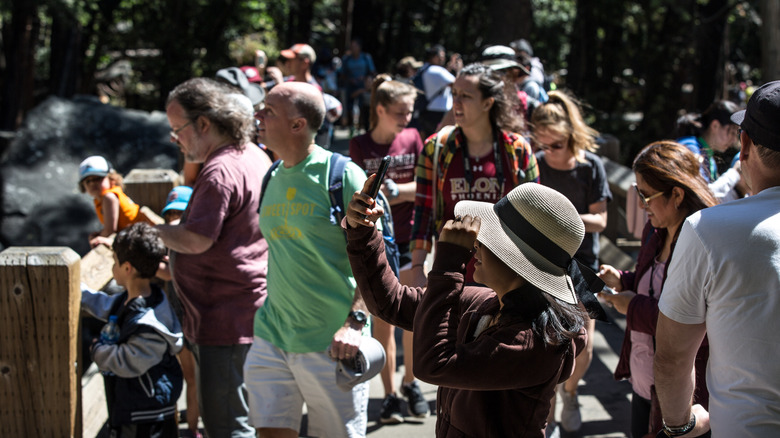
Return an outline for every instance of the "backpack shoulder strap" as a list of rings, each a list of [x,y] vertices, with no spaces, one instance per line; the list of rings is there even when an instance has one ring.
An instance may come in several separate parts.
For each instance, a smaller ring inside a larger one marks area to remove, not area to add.
[[[435,228],[436,218],[438,214],[437,194],[438,190],[439,168],[439,160],[442,147],[446,144],[456,127],[455,125],[449,125],[442,128],[438,133],[434,147],[433,162],[432,203],[434,214],[434,218],[432,222]]]
[[[262,205],[262,203],[265,193],[266,189],[271,177],[273,172],[281,163],[281,159],[277,159],[279,160],[274,161],[267,171],[263,178],[261,186],[261,191],[259,205],[259,209]]]
[[[328,189],[331,203],[330,214],[330,220],[332,224],[339,226],[344,215],[343,194],[343,183],[344,173],[346,165],[351,159],[341,154],[334,152],[331,156],[329,162]]]

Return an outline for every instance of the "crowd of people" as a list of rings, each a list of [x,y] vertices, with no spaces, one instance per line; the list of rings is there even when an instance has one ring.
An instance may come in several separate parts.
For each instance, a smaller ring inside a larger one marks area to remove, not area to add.
[[[94,317],[119,319],[120,340],[94,339],[90,355],[105,374],[110,425],[116,437],[171,436],[176,400],[186,377],[189,435],[198,437],[197,416],[202,417],[206,437],[298,437],[305,404],[308,436],[363,437],[367,430],[368,382],[359,378],[346,385],[337,378],[337,366],[366,371],[368,336],[378,338],[388,363],[381,373],[384,397],[378,422],[403,423],[402,400],[406,399],[408,414],[421,419],[431,414],[417,379],[439,386],[436,403],[436,436],[553,436],[581,428],[577,389],[592,360],[595,319],[605,317],[602,304],[626,315],[626,332],[614,378],[632,382],[630,436],[738,436],[765,437],[780,433],[780,374],[772,342],[780,299],[780,82],[769,82],[754,92],[745,110],[721,100],[702,113],[681,117],[678,140],[652,139],[633,161],[633,198],[647,219],[635,270],[623,271],[599,261],[599,235],[607,226],[607,206],[612,198],[604,165],[597,153],[600,134],[587,124],[578,100],[568,91],[554,90],[527,40],[485,48],[471,65],[437,45],[427,48],[423,62],[404,57],[394,73],[378,74],[372,58],[357,39],[339,63],[346,94],[336,98],[332,84],[320,84],[313,73],[318,53],[306,43],[282,51],[275,67],[258,51],[256,65],[221,69],[214,78],[191,78],[170,91],[166,106],[171,139],[183,152],[186,184],[170,194],[162,226],[144,223],[107,160],[93,155],[81,163],[79,188],[93,197],[103,230],[90,237],[92,245],[107,244],[115,251],[114,278],[124,293],[114,296],[84,289],[83,301]],[[343,108],[352,130],[348,161],[328,149]],[[400,259],[396,271],[388,260],[380,220],[389,210]],[[396,381],[395,327],[403,330],[404,374]],[[741,149],[737,161],[720,166],[714,153],[733,147]],[[375,175],[384,156],[390,156],[390,167],[380,182]],[[388,204],[378,204],[369,191],[377,183]],[[172,289],[164,292],[152,279],[171,280]],[[560,419],[555,418],[556,396],[564,401]]]

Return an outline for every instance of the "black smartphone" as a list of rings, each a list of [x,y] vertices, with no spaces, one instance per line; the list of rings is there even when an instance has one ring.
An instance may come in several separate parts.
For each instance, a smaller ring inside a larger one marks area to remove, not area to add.
[[[381,161],[374,180],[368,194],[374,199],[378,194],[382,183],[383,182],[391,160],[391,156],[385,156]]]

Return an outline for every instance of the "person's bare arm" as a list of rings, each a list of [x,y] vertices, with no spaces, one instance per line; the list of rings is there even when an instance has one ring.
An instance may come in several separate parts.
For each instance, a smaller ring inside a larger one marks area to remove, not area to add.
[[[102,200],[103,225],[104,229],[100,232],[100,236],[107,237],[117,232],[119,216],[119,198],[113,193],[107,193]]]
[[[334,335],[330,349],[330,354],[333,359],[343,359],[353,357],[356,355],[359,348],[363,329],[365,324],[359,324],[350,317],[348,315],[343,325]],[[368,311],[362,297],[362,294],[356,289],[354,293],[353,302],[350,311],[361,311],[368,315]]]
[[[165,245],[169,248],[177,252],[185,254],[200,254],[208,250],[215,243],[210,238],[191,231],[186,230],[183,225],[156,225],[160,231],[160,235]]]
[[[383,183],[382,188],[391,206],[404,202],[414,202],[416,193],[416,181],[412,181],[407,183],[395,183],[398,190],[398,195],[394,198],[391,199],[387,194],[388,192],[385,188]]]
[[[694,363],[697,352],[706,332],[706,324],[683,324],[666,317],[663,313],[659,313],[656,331],[656,349],[654,361],[654,374],[655,384],[664,421],[667,425],[674,426],[684,425],[689,422],[692,410],[692,400],[695,383],[695,374]],[[703,408],[697,407],[696,412],[697,416],[696,427],[694,431],[684,436],[697,436],[709,430],[709,416]]]
[[[579,214],[584,223],[586,232],[601,232],[606,228],[607,220],[607,200],[603,200],[589,205],[589,212],[585,214]]]

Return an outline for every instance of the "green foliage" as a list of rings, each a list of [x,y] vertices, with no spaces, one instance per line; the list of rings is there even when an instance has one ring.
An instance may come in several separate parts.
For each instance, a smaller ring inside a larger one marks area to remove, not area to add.
[[[534,23],[526,32],[537,56],[544,61],[547,72],[559,75],[559,85],[569,89],[586,104],[586,111],[598,130],[615,133],[626,142],[640,145],[669,133],[676,109],[700,109],[702,102],[724,94],[720,84],[761,80],[759,33],[762,17],[754,0],[530,0]],[[10,25],[13,7],[34,1],[37,33],[34,73],[39,97],[51,92],[47,87],[85,93],[96,93],[95,74],[124,59],[133,65],[124,85],[127,105],[147,109],[160,109],[170,88],[183,81],[197,75],[211,76],[220,68],[251,63],[255,49],[264,49],[271,61],[304,30],[311,32],[308,42],[316,49],[331,48],[341,56],[345,29],[342,13],[345,0],[94,0],[14,0],[0,2],[0,29]],[[398,59],[411,54],[421,60],[425,47],[440,42],[451,52],[460,52],[466,62],[474,61],[495,27],[489,18],[491,9],[503,3],[493,0],[355,0],[351,36],[360,36],[380,71],[390,71]],[[312,7],[311,23],[298,23],[303,7]],[[708,46],[719,34],[727,38],[722,45]],[[62,87],[57,81],[76,81],[71,87]],[[68,65],[76,72],[61,71]]]
[[[575,0],[533,0],[534,28],[529,40],[534,46],[535,56],[539,57],[544,61],[546,70],[550,73],[566,69],[567,65],[566,59],[570,51],[569,37],[572,32],[572,25],[577,12]]]

